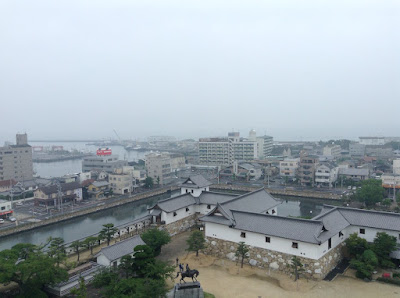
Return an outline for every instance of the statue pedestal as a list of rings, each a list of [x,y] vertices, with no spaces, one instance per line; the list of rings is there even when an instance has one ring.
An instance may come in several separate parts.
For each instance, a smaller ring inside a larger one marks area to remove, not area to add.
[[[174,291],[174,298],[204,298],[204,293],[199,282],[186,282],[188,283],[183,283],[175,284]]]

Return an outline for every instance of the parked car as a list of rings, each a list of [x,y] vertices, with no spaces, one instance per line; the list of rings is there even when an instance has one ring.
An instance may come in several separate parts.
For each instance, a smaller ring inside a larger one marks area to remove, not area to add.
[[[4,223],[4,219],[0,219],[0,224],[3,224]]]
[[[350,186],[348,186],[348,190],[351,190],[353,188]]]
[[[355,186],[354,185],[352,189],[355,190],[358,188]]]
[[[8,218],[11,222],[15,222],[16,220],[16,218],[14,217],[10,217]]]
[[[23,203],[19,201],[19,202],[16,203],[16,206],[22,206],[23,204]]]

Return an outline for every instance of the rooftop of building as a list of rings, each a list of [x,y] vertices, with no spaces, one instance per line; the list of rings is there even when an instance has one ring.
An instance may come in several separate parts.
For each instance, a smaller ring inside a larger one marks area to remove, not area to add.
[[[118,259],[126,255],[131,254],[134,252],[134,248],[139,245],[146,245],[145,243],[140,236],[141,235],[135,235],[135,236],[119,242],[113,245],[106,247],[102,248],[101,251],[95,256],[97,257],[101,255],[104,255],[109,261],[113,261]]]

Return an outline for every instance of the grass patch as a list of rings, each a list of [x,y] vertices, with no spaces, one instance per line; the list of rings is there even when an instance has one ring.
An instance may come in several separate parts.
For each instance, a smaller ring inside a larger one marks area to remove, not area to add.
[[[215,298],[215,296],[214,295],[210,293],[204,292],[204,298]]]

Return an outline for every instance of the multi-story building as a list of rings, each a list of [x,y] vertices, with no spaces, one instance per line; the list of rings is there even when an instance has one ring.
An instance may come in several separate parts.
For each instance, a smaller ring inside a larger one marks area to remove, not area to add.
[[[252,161],[258,158],[258,142],[252,130],[249,139],[241,139],[239,132],[234,132],[228,133],[228,138],[203,138],[199,139],[199,164],[209,165],[222,166],[232,165],[234,161]]]
[[[11,145],[0,147],[0,181],[5,180],[13,179],[17,181],[32,180],[33,178],[32,148],[28,143],[27,134],[16,134],[16,145]]]
[[[299,158],[289,159],[288,158],[281,161],[279,162],[279,166],[280,176],[283,177],[288,177],[284,179],[288,179],[293,180],[296,176],[299,165],[300,160]]]
[[[127,173],[109,173],[108,178],[109,184],[114,194],[127,194],[132,193],[133,189],[133,178],[131,174]]]
[[[82,163],[82,171],[85,172],[96,171],[100,172],[103,171],[109,173],[113,173],[116,169],[121,168],[128,165],[128,162],[124,160],[120,160],[118,159],[118,155],[106,155],[104,156],[98,155],[94,156],[85,157]]]
[[[351,180],[356,181],[360,181],[365,180],[369,178],[369,169],[355,168],[340,168],[339,171],[339,175]]]
[[[170,161],[171,171],[173,172],[176,170],[180,170],[185,168],[186,166],[186,160],[184,155],[183,154],[175,153],[171,153],[170,156]]]
[[[356,156],[361,157],[365,155],[365,145],[363,144],[356,143],[353,143],[349,144],[349,153],[351,157]]]
[[[364,145],[373,146],[378,146],[385,145],[386,142],[385,137],[359,137],[360,142],[359,143]]]
[[[341,154],[341,146],[339,145],[328,145],[323,148],[323,155],[326,156],[332,156],[334,158],[338,158]]]
[[[299,180],[301,185],[306,186],[314,186],[315,184],[315,173],[316,167],[318,164],[319,160],[318,156],[310,155],[306,154],[308,153],[302,152],[304,153],[301,153],[299,166],[298,173]]]
[[[151,153],[145,156],[145,161],[147,172],[147,176],[153,179],[154,183],[158,183],[162,185],[166,183],[166,179],[171,178],[171,159],[168,153]]]
[[[12,202],[7,200],[0,200],[0,218],[3,219],[4,219],[11,216],[13,212],[12,207]]]
[[[327,187],[331,188],[337,180],[338,176],[339,168],[333,164],[331,163],[322,163],[324,164],[319,164],[316,166],[315,177],[315,183],[317,187]]]
[[[400,175],[400,159],[394,159],[393,162],[393,174],[398,175]]]
[[[258,153],[258,158],[262,159],[266,159],[269,155],[270,157],[272,152],[273,146],[273,137],[271,136],[263,135],[265,136],[257,137]]]

